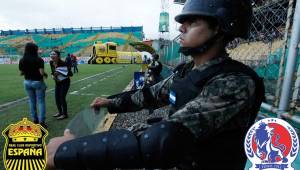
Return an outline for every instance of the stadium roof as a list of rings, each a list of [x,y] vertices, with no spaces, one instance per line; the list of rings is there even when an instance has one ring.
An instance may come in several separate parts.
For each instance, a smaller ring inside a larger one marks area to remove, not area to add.
[[[61,34],[86,33],[90,33],[97,32],[95,33],[102,32],[143,32],[143,26],[130,26],[128,27],[90,27],[70,28],[57,28],[45,29],[47,28],[41,29],[36,29],[14,30],[10,30],[6,31],[0,30],[0,35],[3,36],[10,35],[14,35],[41,34]]]

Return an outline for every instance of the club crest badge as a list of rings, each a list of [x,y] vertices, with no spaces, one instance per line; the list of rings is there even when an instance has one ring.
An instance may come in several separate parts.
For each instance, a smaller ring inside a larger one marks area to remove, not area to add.
[[[267,118],[259,121],[254,124],[248,131],[245,140],[244,146],[247,157],[251,161],[252,165],[249,170],[277,169],[284,170],[295,170],[292,166],[292,162],[296,159],[298,153],[299,147],[299,140],[296,132],[294,128],[290,124],[285,121],[281,119],[275,118]]]
[[[9,125],[2,133],[6,140],[5,146],[3,150],[3,155],[4,165],[7,170],[17,170],[15,169],[22,170],[41,170],[45,169],[46,165],[47,155],[45,144],[45,138],[48,134],[47,130],[41,126],[30,121],[23,117],[23,120],[14,124]]]

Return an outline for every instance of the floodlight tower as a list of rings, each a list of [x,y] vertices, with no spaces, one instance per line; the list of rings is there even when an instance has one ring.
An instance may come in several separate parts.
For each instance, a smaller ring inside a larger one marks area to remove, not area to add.
[[[161,35],[159,36],[163,36],[165,33],[169,33],[169,12],[168,14],[169,8],[169,0],[161,0],[161,8],[159,24],[159,31]]]
[[[168,44],[169,36],[170,36],[169,33],[169,0],[161,0],[161,9],[159,23],[159,41],[160,51],[160,55],[163,55],[164,53],[165,52],[161,50]]]

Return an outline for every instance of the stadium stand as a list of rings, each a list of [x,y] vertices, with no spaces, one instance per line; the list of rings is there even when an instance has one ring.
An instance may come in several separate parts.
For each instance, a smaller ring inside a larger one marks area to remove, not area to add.
[[[122,48],[128,41],[129,36],[131,41],[141,41],[143,38],[143,27],[91,27],[87,28],[72,28],[52,29],[14,30],[4,31],[0,31],[0,55],[22,55],[23,50],[24,46],[27,42],[35,42],[40,48],[42,52],[41,55],[43,57],[48,57],[49,53],[52,49],[58,49],[63,52],[62,56],[66,56],[68,52],[69,53],[73,53],[79,56],[89,56],[91,52],[91,47],[95,41],[100,41],[105,42],[112,41],[117,43]],[[133,48],[129,49],[133,51]]]

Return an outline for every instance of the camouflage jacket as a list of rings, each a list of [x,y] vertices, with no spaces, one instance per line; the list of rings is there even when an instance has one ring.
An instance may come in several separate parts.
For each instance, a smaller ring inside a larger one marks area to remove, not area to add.
[[[182,124],[186,127],[194,134],[196,138],[200,138],[205,137],[211,134],[237,127],[237,126],[244,127],[248,126],[250,117],[237,113],[246,112],[253,106],[255,98],[255,83],[250,76],[242,73],[225,73],[223,74],[219,74],[208,81],[203,88],[203,90],[193,99],[177,110],[172,115],[167,118],[167,121],[183,123]],[[170,88],[173,82],[174,74],[173,74],[155,85],[150,87],[149,91],[145,93],[144,91],[140,90],[129,96],[113,98],[112,101],[111,108],[119,108],[125,105],[130,105],[122,111],[129,112],[140,110],[144,108],[158,108],[169,104],[169,96]],[[203,71],[208,68],[230,58],[226,56],[222,57],[214,58],[204,64],[194,67],[193,62],[188,63],[183,67],[190,69],[198,69],[199,71]],[[225,129],[223,126],[226,124]]]

